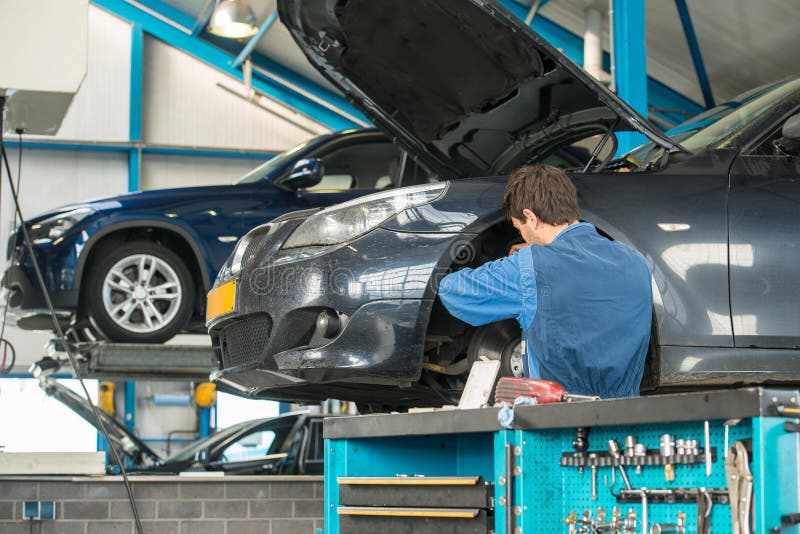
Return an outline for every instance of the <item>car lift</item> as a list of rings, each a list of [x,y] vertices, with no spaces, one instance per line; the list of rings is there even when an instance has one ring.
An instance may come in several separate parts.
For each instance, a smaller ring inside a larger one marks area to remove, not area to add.
[[[209,346],[113,343],[104,341],[75,342],[72,347],[79,358],[80,373],[86,378],[110,380],[159,380],[182,381],[207,381],[213,364],[213,352]],[[41,371],[70,364],[66,359],[58,356],[64,351],[57,340],[53,340],[47,345],[48,355],[33,365]]]

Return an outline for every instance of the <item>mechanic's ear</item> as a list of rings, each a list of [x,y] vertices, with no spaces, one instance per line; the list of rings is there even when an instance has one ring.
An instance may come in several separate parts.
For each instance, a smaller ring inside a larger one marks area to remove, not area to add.
[[[782,137],[789,140],[796,141],[800,141],[800,113],[797,113],[786,120],[782,128]]]

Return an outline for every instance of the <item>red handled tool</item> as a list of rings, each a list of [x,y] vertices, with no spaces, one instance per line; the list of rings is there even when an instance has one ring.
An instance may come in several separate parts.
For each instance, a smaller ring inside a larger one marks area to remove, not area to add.
[[[547,404],[551,403],[599,400],[597,396],[574,395],[566,392],[563,386],[555,382],[542,379],[501,377],[498,382],[495,392],[495,402],[506,402],[512,405],[517,397],[528,397],[535,398],[539,404]]]

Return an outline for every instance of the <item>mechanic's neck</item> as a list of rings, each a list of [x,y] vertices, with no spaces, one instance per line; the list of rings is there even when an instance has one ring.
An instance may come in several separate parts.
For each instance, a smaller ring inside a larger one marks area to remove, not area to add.
[[[580,222],[576,220],[570,223],[565,223],[557,225],[542,224],[538,230],[539,244],[548,245],[564,230],[570,226],[571,226]]]

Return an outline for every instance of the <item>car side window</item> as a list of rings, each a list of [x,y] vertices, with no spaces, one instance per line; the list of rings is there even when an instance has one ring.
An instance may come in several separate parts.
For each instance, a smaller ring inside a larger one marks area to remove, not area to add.
[[[243,436],[228,446],[222,452],[220,457],[229,462],[240,461],[267,456],[271,448],[276,437],[276,433],[272,430],[260,430]]]
[[[747,155],[760,156],[800,156],[800,144],[795,140],[784,139],[782,130],[783,124],[780,124],[750,151]]]
[[[310,428],[310,436],[307,455],[307,461],[312,462],[324,462],[324,449],[323,426],[322,421],[316,421],[311,423]]]
[[[312,421],[309,427],[309,435],[303,463],[303,474],[310,475],[321,475],[324,471],[324,449],[323,424],[322,420]]]
[[[352,144],[333,150],[320,158],[324,168],[324,175],[320,183],[304,190],[316,192],[335,192],[349,190],[375,190],[388,189],[399,185],[399,178],[401,154],[400,148],[388,141],[377,141],[368,143]]]
[[[415,161],[411,156],[405,155],[401,161],[402,171],[402,186],[408,186],[435,183],[441,181],[437,175],[429,171],[423,166]]]

